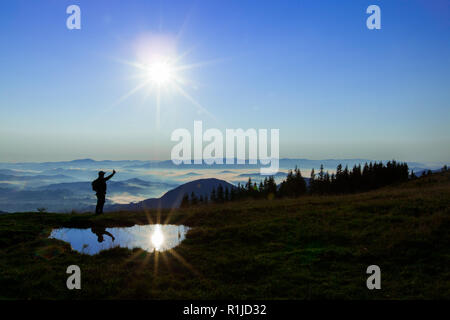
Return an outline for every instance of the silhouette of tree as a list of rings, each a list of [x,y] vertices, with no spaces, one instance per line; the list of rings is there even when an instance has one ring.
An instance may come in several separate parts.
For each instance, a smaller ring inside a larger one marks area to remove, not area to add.
[[[212,203],[216,202],[217,200],[216,190],[215,187],[214,187],[211,192],[210,199]]]
[[[284,197],[284,196],[291,197],[297,197],[302,195],[306,193],[306,183],[301,174],[300,170],[296,167],[293,171],[289,170],[287,175],[284,181],[280,185],[279,192],[279,196]],[[272,179],[271,184],[274,183]]]
[[[189,200],[189,196],[186,192],[183,196],[180,206],[181,208],[185,208],[189,206],[190,204]]]
[[[219,185],[217,189],[217,202],[221,202],[220,203],[224,202],[224,190],[222,184],[219,184]]]
[[[248,193],[248,195],[250,195],[252,190],[252,181],[250,177],[249,177],[248,181],[246,185],[246,189]]]
[[[230,199],[230,195],[228,187],[228,185],[225,189],[224,195],[224,199],[225,201],[229,201]]]
[[[266,195],[265,196],[270,199],[275,197],[277,194],[277,186],[275,182],[275,180],[273,176],[271,176],[267,179],[267,183],[265,187],[266,191]]]
[[[190,203],[193,207],[194,206],[198,204],[198,199],[194,192],[191,193],[191,198]]]
[[[313,194],[317,192],[316,175],[314,169],[314,167],[311,171],[310,177],[309,190],[311,194]]]

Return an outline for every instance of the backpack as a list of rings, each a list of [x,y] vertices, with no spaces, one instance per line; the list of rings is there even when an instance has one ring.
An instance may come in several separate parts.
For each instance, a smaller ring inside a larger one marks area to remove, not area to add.
[[[91,186],[92,184],[92,190],[96,192],[100,191],[99,190],[99,180],[97,179],[93,181],[92,180]]]

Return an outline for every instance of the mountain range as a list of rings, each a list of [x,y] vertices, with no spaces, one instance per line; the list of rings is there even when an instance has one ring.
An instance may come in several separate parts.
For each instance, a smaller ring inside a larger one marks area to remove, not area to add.
[[[40,170],[60,168],[71,168],[75,169],[80,168],[94,169],[101,168],[111,168],[118,167],[132,169],[170,168],[180,169],[195,168],[226,168],[239,169],[244,168],[248,169],[255,168],[259,168],[260,164],[248,164],[248,159],[245,164],[237,164],[237,159],[233,159],[234,164],[225,164],[224,158],[224,164],[214,164],[210,165],[204,164],[184,164],[176,165],[170,160],[107,160],[79,159],[78,160],[51,162],[30,162],[8,163],[0,163],[0,169]],[[325,168],[335,168],[339,164],[351,167],[356,164],[363,164],[366,162],[375,161],[372,159],[355,158],[351,159],[330,159],[314,160],[302,158],[283,158],[279,160],[280,168],[292,169],[296,166],[303,169],[319,168],[322,163]],[[409,167],[418,167],[436,169],[443,166],[446,162],[432,162],[424,163],[407,161]],[[381,160],[386,163],[389,160]]]
[[[234,184],[245,184],[250,177],[253,182],[259,183],[265,176],[259,175],[259,165],[240,164],[228,165],[205,165],[174,165],[171,160],[160,161],[156,160],[147,161],[137,160],[106,160],[81,159],[69,161],[43,162],[0,163],[0,210],[4,212],[34,211],[38,208],[45,208],[49,211],[60,212],[80,211],[87,207],[95,205],[95,194],[92,190],[90,182],[96,178],[100,169],[109,173],[114,169],[118,172],[113,179],[108,182],[107,204],[118,207],[130,204],[132,208],[143,204],[149,207],[171,206],[174,200],[169,198],[170,194],[163,199],[159,197],[190,180],[215,178],[221,181]],[[321,160],[299,159],[286,159],[279,160],[280,170],[275,176],[276,183],[280,183],[285,176],[288,169],[299,167],[305,178],[309,177],[309,173],[312,168],[318,169],[322,163],[326,171],[333,172],[339,163],[350,168],[357,164],[373,161],[368,159],[327,159]],[[409,167],[418,175],[428,170],[439,170],[445,163],[430,163],[408,162]],[[186,187],[188,192],[192,191],[190,187]],[[201,189],[209,193],[210,189]]]

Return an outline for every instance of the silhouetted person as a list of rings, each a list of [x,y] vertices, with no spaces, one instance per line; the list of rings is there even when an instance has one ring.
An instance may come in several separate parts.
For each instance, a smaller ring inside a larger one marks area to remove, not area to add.
[[[115,240],[114,236],[110,233],[103,227],[92,227],[91,230],[94,234],[96,234],[98,238],[98,242],[103,242],[104,240],[104,239],[103,235],[107,235],[111,237],[113,242]]]
[[[116,172],[114,169],[112,174],[104,178],[105,172],[101,171],[99,171],[98,175],[100,176],[95,180],[92,183],[92,187],[93,189],[96,193],[97,199],[96,214],[100,214],[103,213],[103,208],[105,201],[107,187],[106,182],[114,176]]]

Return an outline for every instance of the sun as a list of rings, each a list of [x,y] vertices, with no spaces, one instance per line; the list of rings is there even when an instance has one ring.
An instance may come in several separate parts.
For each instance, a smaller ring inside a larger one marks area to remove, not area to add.
[[[159,86],[167,85],[174,80],[175,73],[174,66],[167,61],[156,61],[149,66],[147,70],[147,77],[149,81]]]
[[[137,47],[135,61],[116,59],[120,62],[130,66],[138,72],[129,78],[138,79],[137,85],[119,98],[112,106],[118,105],[131,96],[142,90],[146,91],[145,98],[151,94],[155,97],[156,115],[155,114],[156,127],[159,131],[160,125],[160,112],[164,97],[175,93],[183,97],[202,114],[206,114],[215,119],[213,115],[189,94],[187,86],[190,86],[196,90],[200,86],[185,76],[190,70],[214,63],[220,60],[214,60],[188,64],[182,62],[185,58],[192,50],[189,50],[181,54],[177,54],[175,37],[167,37],[154,35],[149,37],[143,37]]]

